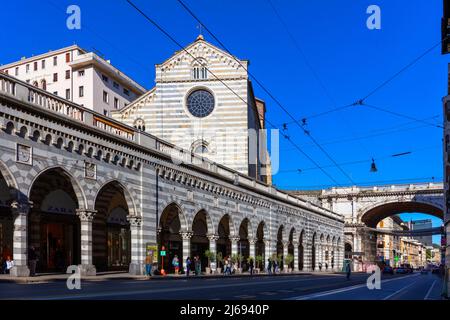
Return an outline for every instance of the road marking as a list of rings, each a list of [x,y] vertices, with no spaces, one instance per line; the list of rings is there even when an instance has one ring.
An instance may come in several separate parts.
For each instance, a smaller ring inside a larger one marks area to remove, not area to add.
[[[26,299],[24,300],[35,299],[57,300],[70,299],[86,299],[98,297],[105,297],[124,296],[145,294],[149,294],[169,292],[173,292],[184,291],[188,289],[185,287],[177,287],[179,288],[155,289],[154,288],[130,291],[112,292],[103,292],[83,294],[79,294],[75,293],[71,295],[65,295],[28,297],[26,298],[22,297],[19,299]],[[288,283],[310,281],[329,279],[329,277],[317,278],[312,277],[310,278],[280,280],[272,281],[268,279],[270,281],[257,281],[238,283],[221,284],[204,286],[193,287],[189,287],[188,290],[197,290],[210,289],[231,287],[244,286],[250,286],[270,284]],[[179,280],[183,282],[187,280]],[[176,283],[177,281],[173,281]]]
[[[388,300],[392,297],[403,291],[408,288],[417,283],[417,281],[414,281],[414,282],[398,290],[384,298],[382,299],[384,300]]]
[[[339,293],[350,291],[361,288],[367,287],[366,283],[360,285],[356,285],[349,287],[338,289],[328,291],[320,293],[317,293],[305,296],[302,296],[292,297],[285,300],[307,300]],[[410,276],[395,278],[393,279],[383,280],[382,283],[386,283],[402,279],[404,279],[417,276],[418,275],[410,275]]]
[[[436,280],[434,280],[424,299],[424,300],[428,300],[429,297],[436,282]]]
[[[256,297],[257,296],[247,295],[242,295],[238,296],[234,296],[237,298],[242,299],[255,299]]]
[[[275,295],[278,293],[272,292],[262,292],[259,294],[264,295]]]

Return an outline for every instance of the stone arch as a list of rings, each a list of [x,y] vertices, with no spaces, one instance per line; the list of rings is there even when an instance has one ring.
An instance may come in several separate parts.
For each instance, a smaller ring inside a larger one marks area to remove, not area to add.
[[[110,180],[104,183],[95,195],[94,206],[96,213],[93,220],[92,232],[93,236],[92,253],[93,251],[93,262],[98,270],[127,270],[131,260],[131,239],[130,224],[127,218],[130,214],[132,204],[127,197],[127,190],[118,180]]]
[[[427,202],[422,200],[414,199],[404,201],[397,201],[399,200],[381,202],[374,204],[363,209],[358,216],[358,220],[364,223],[369,227],[375,228],[377,223],[387,217],[402,213],[409,212],[418,212],[432,215],[441,219],[443,219],[443,209],[434,203]]]
[[[229,222],[229,231],[230,237],[236,237],[237,235],[236,225],[235,224],[231,214],[227,212],[220,217],[218,225],[219,226],[223,218],[227,217],[228,215]]]
[[[191,224],[192,236],[190,240],[190,250],[191,248],[190,256],[195,257],[199,257],[201,264],[201,268],[203,272],[207,266],[208,260],[205,254],[206,250],[209,250],[210,246],[208,235],[213,231],[212,226],[212,222],[207,211],[204,209],[200,209],[195,215],[192,220]]]
[[[87,199],[85,193],[81,187],[78,180],[70,173],[64,168],[60,166],[52,166],[41,170],[40,172],[35,175],[30,184],[27,194],[28,199],[30,199],[31,193],[33,188],[36,181],[45,174],[53,170],[57,171],[62,175],[68,178],[71,183],[73,190],[74,188],[75,195],[78,201],[79,209],[88,209],[88,204]]]
[[[35,248],[40,257],[40,262],[37,269],[42,271],[65,272],[67,266],[81,263],[81,234],[80,221],[77,215],[77,211],[87,209],[87,203],[85,193],[81,186],[82,181],[78,181],[68,170],[60,166],[48,167],[35,174],[29,186],[27,197],[33,204],[28,216],[30,222],[28,244]],[[31,171],[35,171],[34,167]]]
[[[97,191],[94,197],[94,203],[95,203],[98,196],[102,189],[109,184],[114,184],[118,186],[122,191],[124,195],[128,207],[128,211],[130,216],[134,216],[139,215],[137,209],[136,211],[136,206],[135,201],[129,190],[121,182],[116,179],[110,179],[105,181],[100,185],[102,186],[97,186]]]
[[[0,171],[7,184],[10,189],[18,190],[18,185],[14,176],[8,167],[4,162],[0,160]]]
[[[159,206],[159,212],[158,225],[160,225],[161,218],[163,213],[165,209],[172,205],[178,208],[178,211],[180,222],[181,227],[180,228],[181,231],[189,231],[190,229],[190,225],[188,221],[186,213],[188,212],[187,208],[172,197],[168,197],[170,198],[166,201],[163,201]]]

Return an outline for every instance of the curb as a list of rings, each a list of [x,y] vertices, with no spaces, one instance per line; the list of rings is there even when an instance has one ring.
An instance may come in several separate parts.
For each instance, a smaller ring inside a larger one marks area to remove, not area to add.
[[[165,276],[155,275],[150,278],[143,276],[132,276],[128,275],[118,276],[100,276],[81,277],[81,280],[95,282],[121,280],[139,280],[143,281],[147,280],[156,281],[174,281],[182,279],[184,280],[199,279],[211,279],[234,278],[247,278],[270,277],[298,276],[301,275],[325,275],[342,274],[342,272],[318,272],[316,273],[308,272],[300,273],[282,273],[274,275],[265,273],[252,275],[246,274],[241,274],[226,276],[222,274],[212,275],[202,275],[198,276],[192,275],[188,277],[184,274],[177,276]],[[24,284],[58,282],[67,281],[69,274],[67,274],[67,277],[49,278],[47,279],[42,276],[22,278],[17,277],[5,278],[0,279],[0,283],[11,283]]]

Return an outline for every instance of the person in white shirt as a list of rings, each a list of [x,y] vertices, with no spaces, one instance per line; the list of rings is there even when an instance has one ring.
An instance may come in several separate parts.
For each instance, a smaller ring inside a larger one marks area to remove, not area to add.
[[[9,255],[6,260],[6,273],[8,274],[10,273],[10,269],[14,266],[14,261],[12,260],[11,259]]]

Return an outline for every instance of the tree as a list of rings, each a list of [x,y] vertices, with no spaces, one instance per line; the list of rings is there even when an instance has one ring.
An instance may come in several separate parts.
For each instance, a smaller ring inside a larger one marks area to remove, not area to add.
[[[294,260],[294,256],[292,254],[288,254],[285,258],[285,265],[289,267],[290,267],[291,264]]]
[[[204,254],[205,256],[208,260],[208,266],[210,269],[210,264],[215,261],[216,256],[214,252],[208,249],[209,250],[206,250]]]
[[[262,255],[257,255],[255,258],[255,265],[259,268],[261,268],[262,267],[263,257]]]
[[[219,263],[221,266],[223,263],[223,257],[221,252],[218,252],[216,255],[217,267],[219,267]]]

